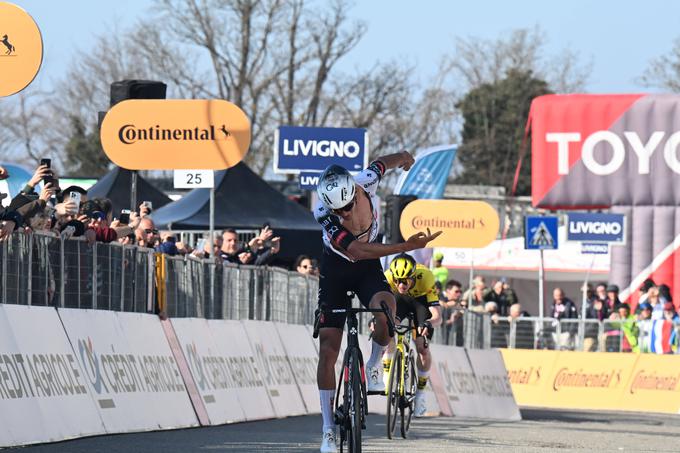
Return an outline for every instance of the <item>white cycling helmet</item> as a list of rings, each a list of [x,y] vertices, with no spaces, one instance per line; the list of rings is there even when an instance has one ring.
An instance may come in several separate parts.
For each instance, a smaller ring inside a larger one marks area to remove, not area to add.
[[[354,180],[351,174],[344,168],[338,165],[330,165],[325,170],[319,179],[317,187],[317,194],[326,207],[330,209],[341,209],[352,201],[355,195],[356,188]]]

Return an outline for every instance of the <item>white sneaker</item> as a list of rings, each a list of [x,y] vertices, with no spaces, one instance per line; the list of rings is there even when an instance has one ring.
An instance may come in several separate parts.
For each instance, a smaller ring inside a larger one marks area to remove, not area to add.
[[[415,404],[414,415],[417,417],[424,417],[427,410],[425,397],[425,393],[417,390],[415,398]]]
[[[336,436],[335,429],[327,429],[323,434],[320,450],[321,453],[337,453],[336,440]]]
[[[367,387],[367,391],[372,392],[385,392],[385,384],[382,378],[383,373],[382,370],[382,364],[377,365],[379,366],[367,367],[367,381],[368,379]]]

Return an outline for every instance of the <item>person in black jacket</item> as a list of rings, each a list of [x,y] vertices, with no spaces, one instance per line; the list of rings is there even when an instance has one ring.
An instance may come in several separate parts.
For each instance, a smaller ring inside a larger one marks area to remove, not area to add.
[[[563,290],[559,287],[554,289],[553,294],[553,304],[551,309],[552,317],[559,321],[566,319],[578,319],[578,312],[575,303],[570,299],[566,297]],[[573,349],[574,340],[578,327],[577,323],[561,323],[561,332],[558,339],[558,346],[562,349]]]

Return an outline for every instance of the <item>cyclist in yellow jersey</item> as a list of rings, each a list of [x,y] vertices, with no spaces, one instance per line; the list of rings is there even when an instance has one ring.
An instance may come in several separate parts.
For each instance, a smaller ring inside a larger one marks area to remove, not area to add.
[[[435,284],[435,277],[427,267],[417,263],[410,255],[403,253],[396,256],[390,264],[389,270],[385,271],[385,276],[396,299],[396,317],[403,320],[409,312],[414,315],[414,323],[417,328],[415,341],[418,354],[417,366],[418,370],[418,388],[415,401],[415,413],[417,417],[423,416],[426,411],[424,392],[429,376],[432,360],[427,340],[431,339],[434,331],[433,326],[441,325],[441,315],[439,309],[438,293]],[[392,339],[383,358],[384,376],[388,374],[395,348],[394,339]]]

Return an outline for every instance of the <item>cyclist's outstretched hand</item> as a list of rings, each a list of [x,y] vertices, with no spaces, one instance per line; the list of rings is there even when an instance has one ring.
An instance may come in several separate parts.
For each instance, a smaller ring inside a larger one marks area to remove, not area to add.
[[[407,243],[413,247],[413,250],[423,248],[430,242],[442,234],[441,230],[431,234],[429,227],[426,233],[422,232],[417,233],[408,238]]]

